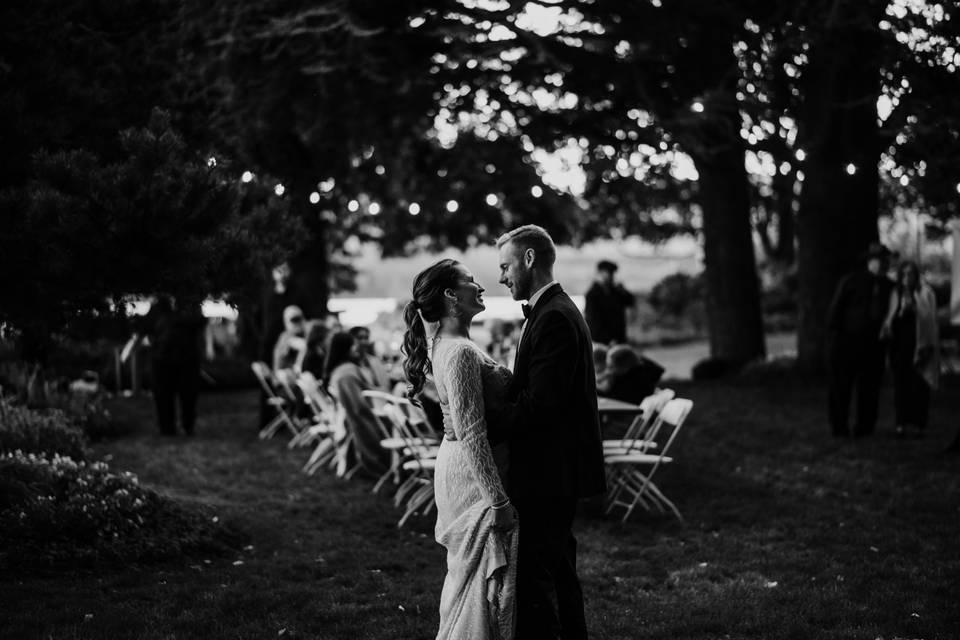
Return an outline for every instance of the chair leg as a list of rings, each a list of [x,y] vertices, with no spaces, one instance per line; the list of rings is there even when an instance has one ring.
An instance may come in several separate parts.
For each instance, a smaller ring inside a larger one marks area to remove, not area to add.
[[[259,439],[264,440],[271,438],[275,435],[276,432],[282,424],[284,415],[280,413],[264,427],[263,427],[259,433]]]
[[[413,494],[407,506],[404,514],[398,523],[398,528],[402,528],[406,521],[423,505],[428,502],[433,500],[434,495],[432,482],[422,478],[417,479],[428,483]]]
[[[371,493],[378,493],[379,491],[387,481],[393,477],[395,477],[397,472],[395,468],[391,468],[381,475],[381,476],[377,481],[373,488],[372,487]]]

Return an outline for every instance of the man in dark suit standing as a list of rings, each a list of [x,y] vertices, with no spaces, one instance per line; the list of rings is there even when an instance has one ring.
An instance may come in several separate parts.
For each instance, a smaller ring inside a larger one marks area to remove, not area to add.
[[[514,378],[504,411],[493,419],[495,439],[505,438],[511,443],[507,491],[518,512],[521,530],[518,566],[517,637],[525,640],[548,639],[579,640],[587,638],[582,591],[576,571],[576,541],[571,531],[578,499],[605,492],[605,477],[598,414],[591,335],[580,312],[552,275],[557,250],[545,229],[528,224],[508,232],[498,240],[501,283],[507,286],[515,300],[528,300],[514,367]]]
[[[594,342],[607,345],[626,343],[626,310],[634,305],[635,297],[620,283],[615,280],[615,274],[618,268],[617,264],[608,260],[601,260],[597,265],[597,277],[585,294],[585,318]]]
[[[829,390],[828,394],[829,418],[833,437],[860,437],[872,434],[876,425],[880,390],[885,364],[885,348],[880,336],[882,323],[886,315],[893,285],[885,273],[890,253],[882,244],[873,243],[863,257],[864,266],[845,276],[839,283],[827,316],[828,341],[827,345]],[[856,418],[852,430],[848,430],[851,397],[855,386],[857,390]]]

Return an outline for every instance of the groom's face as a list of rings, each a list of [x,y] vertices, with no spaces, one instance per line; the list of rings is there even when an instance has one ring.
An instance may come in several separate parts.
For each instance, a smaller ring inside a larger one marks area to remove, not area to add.
[[[531,293],[532,273],[532,266],[527,266],[522,250],[512,242],[507,242],[500,249],[499,255],[500,277],[499,282],[508,287],[514,300],[528,300]]]

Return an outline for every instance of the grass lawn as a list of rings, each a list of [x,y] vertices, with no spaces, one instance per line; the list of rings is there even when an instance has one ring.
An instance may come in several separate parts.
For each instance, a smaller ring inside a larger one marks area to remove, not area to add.
[[[770,382],[676,385],[678,394],[695,399],[694,411],[674,450],[680,458],[659,477],[659,485],[685,513],[684,523],[638,511],[627,524],[588,512],[579,521],[580,566],[593,638],[933,639],[960,638],[960,458],[939,453],[960,421],[960,394],[955,387],[936,393],[930,436],[920,441],[895,441],[888,418],[873,439],[842,443],[829,438],[823,415],[824,389],[817,385],[779,386]],[[424,517],[397,531],[398,513],[385,495],[371,495],[369,482],[339,480],[324,472],[308,478],[298,471],[309,452],[288,450],[280,439],[265,443],[255,440],[257,397],[253,391],[203,396],[199,434],[195,439],[160,439],[155,433],[148,399],[123,400],[118,409],[141,419],[136,434],[94,448],[116,470],[130,470],[159,491],[214,508],[220,519],[245,530],[250,545],[232,557],[186,558],[180,563],[85,572],[0,575],[0,638],[266,638],[423,639],[434,637],[445,554],[432,538],[432,522]]]

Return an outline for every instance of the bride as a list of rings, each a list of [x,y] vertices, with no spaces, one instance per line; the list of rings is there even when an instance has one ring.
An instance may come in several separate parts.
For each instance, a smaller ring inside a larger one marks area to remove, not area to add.
[[[472,318],[483,309],[482,289],[467,268],[455,260],[443,259],[421,272],[414,280],[412,301],[405,307],[404,366],[413,399],[421,392],[428,373],[432,373],[443,411],[444,437],[439,450],[435,472],[435,494],[437,510],[436,540],[447,549],[447,571],[441,595],[438,640],[511,640],[514,636],[516,567],[518,534],[515,511],[504,490],[507,458],[506,443],[491,446],[485,414],[501,405],[512,374],[492,360],[468,336]]]

